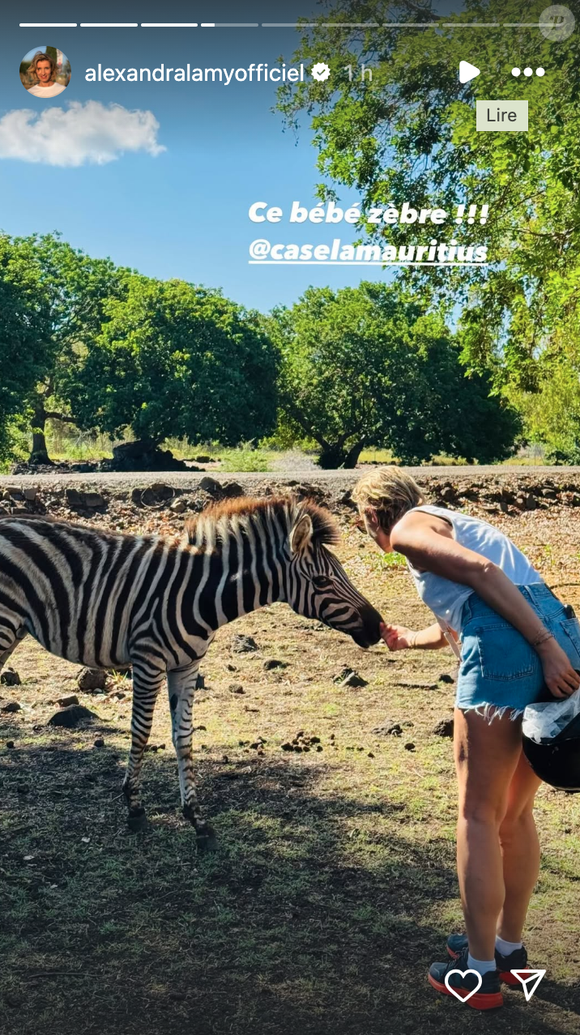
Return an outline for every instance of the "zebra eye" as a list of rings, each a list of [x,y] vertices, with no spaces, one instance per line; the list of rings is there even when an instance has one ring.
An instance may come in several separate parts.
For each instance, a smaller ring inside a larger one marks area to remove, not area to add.
[[[312,581],[315,587],[321,589],[327,589],[332,585],[332,581],[329,577],[320,575],[313,577]]]

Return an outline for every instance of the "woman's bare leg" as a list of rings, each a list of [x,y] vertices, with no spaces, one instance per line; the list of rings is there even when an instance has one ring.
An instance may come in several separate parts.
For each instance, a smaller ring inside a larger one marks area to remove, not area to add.
[[[496,930],[506,895],[499,831],[507,811],[510,787],[521,756],[521,721],[514,721],[507,715],[489,722],[474,711],[463,712],[455,709],[455,757],[459,789],[459,806],[457,836],[457,860],[459,884],[470,952],[478,960],[494,959]]]
[[[533,815],[534,797],[541,782],[531,768],[522,752],[509,789],[507,810],[499,831],[499,836],[503,859],[503,871],[505,891],[505,899],[497,930],[499,936],[510,942],[522,941],[522,933],[530,898],[538,877],[540,862],[540,848]]]

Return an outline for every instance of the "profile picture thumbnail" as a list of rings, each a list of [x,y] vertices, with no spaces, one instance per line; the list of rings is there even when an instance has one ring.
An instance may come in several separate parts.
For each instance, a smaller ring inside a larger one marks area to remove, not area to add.
[[[29,94],[39,98],[48,99],[56,97],[64,91],[69,84],[71,76],[71,68],[69,60],[63,52],[54,46],[44,46],[32,49],[23,58],[20,65],[20,77],[22,84]]]

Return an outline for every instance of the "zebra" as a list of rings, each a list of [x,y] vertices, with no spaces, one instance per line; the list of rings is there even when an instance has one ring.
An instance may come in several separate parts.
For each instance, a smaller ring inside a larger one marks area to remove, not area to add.
[[[25,515],[6,516],[0,520],[0,670],[26,633],[56,656],[94,668],[133,668],[133,697],[130,752],[123,786],[130,829],[139,830],[147,824],[140,791],[143,755],[150,734],[156,697],[166,679],[183,814],[194,826],[200,849],[215,847],[215,834],[200,812],[192,763],[193,701],[200,664],[219,627],[258,608],[280,601],[287,602],[297,613],[348,634],[364,649],[379,641],[381,616],[351,583],[334,553],[327,548],[339,542],[338,527],[331,515],[312,502],[283,497],[260,500],[243,497],[212,505],[186,523],[182,539],[108,532],[98,528]]]

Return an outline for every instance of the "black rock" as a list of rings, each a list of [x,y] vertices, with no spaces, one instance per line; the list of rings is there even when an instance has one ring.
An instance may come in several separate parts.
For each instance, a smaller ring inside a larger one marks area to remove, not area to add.
[[[229,692],[233,694],[244,695],[245,691],[242,684],[230,684],[228,688]]]
[[[442,673],[439,677],[439,681],[448,684],[452,684],[455,682],[454,678],[451,674],[447,673]]]
[[[232,651],[236,653],[248,653],[258,651],[259,649],[258,645],[253,637],[242,635],[234,635],[232,639],[231,646]]]
[[[355,671],[350,668],[345,668],[334,680],[334,682],[346,687],[358,688],[367,686],[368,682]]]
[[[269,659],[264,662],[264,670],[268,671],[280,668],[284,668],[288,667],[288,663],[284,661],[277,659]]]
[[[244,495],[244,490],[242,486],[238,483],[234,482],[230,482],[223,485],[222,490],[224,496],[228,498],[240,497]]]
[[[92,692],[105,689],[107,675],[105,671],[99,669],[83,668],[77,678],[77,683],[81,691],[88,692]]]
[[[386,724],[372,728],[372,733],[376,735],[388,735],[401,736],[403,732],[403,727],[398,723],[393,724]]]
[[[160,449],[150,438],[127,443],[123,443],[113,448],[113,460],[102,461],[101,470],[124,471],[158,471],[187,470],[187,466],[184,461],[176,459],[170,451]]]
[[[0,710],[4,713],[15,713],[21,711],[21,705],[16,701],[11,701],[4,703],[0,704]]]
[[[97,716],[84,706],[80,705],[71,705],[54,714],[48,721],[48,725],[69,728],[73,728],[82,723],[87,722],[92,722]]]
[[[8,686],[16,686],[21,685],[21,680],[19,674],[11,668],[7,668],[2,673],[0,677],[0,684]]]
[[[454,717],[441,720],[432,730],[434,735],[442,737],[447,737],[452,738],[454,731]]]
[[[199,481],[199,488],[208,493],[209,495],[221,498],[223,494],[222,486],[220,482],[210,476],[206,476]]]
[[[79,698],[75,695],[70,695],[56,700],[60,707],[68,707],[72,705],[79,705]]]

